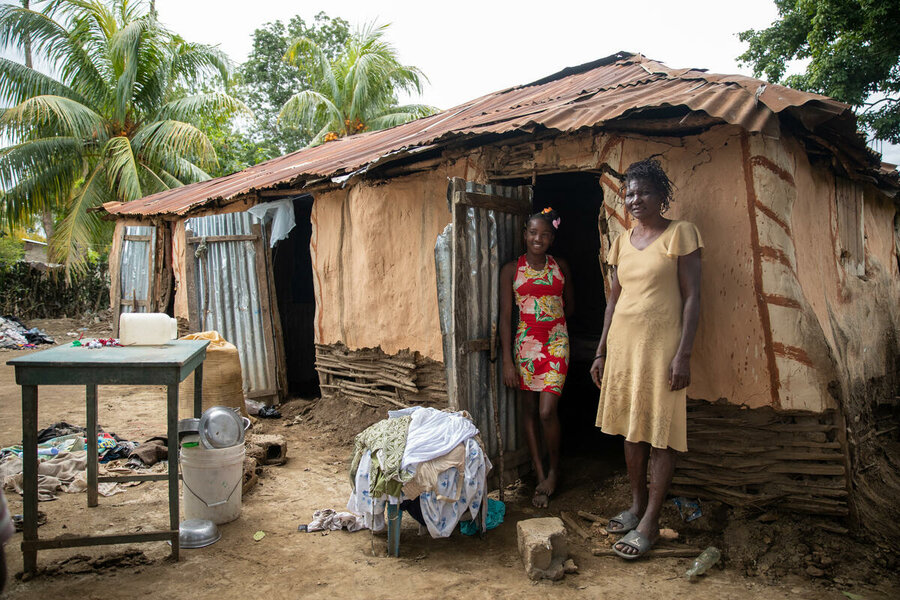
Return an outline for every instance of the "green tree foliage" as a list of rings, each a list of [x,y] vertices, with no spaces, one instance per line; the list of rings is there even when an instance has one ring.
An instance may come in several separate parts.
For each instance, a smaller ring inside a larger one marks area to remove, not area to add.
[[[109,200],[130,201],[152,193],[209,178],[207,171],[218,161],[211,140],[195,125],[205,115],[223,115],[250,110],[241,102],[221,91],[189,93],[200,82],[228,79],[229,60],[215,48],[188,42],[164,28],[141,0],[54,0],[41,3],[41,12],[10,5],[0,6],[0,47],[16,49],[29,44],[37,59],[52,67],[51,76],[12,60],[0,58],[0,103],[10,107],[0,115],[0,133],[13,143],[0,149],[0,187],[4,193],[0,224],[14,226],[30,221],[33,215],[45,210],[60,210],[65,214],[51,241],[51,257],[75,265],[82,263],[89,247],[109,239],[109,224],[90,211]]]
[[[749,49],[738,58],[742,63],[752,65],[755,75],[799,89],[828,95],[855,107],[862,123],[870,129],[876,138],[900,144],[900,8],[895,0],[775,0],[780,18],[767,29],[743,31],[739,35],[740,41],[749,42]],[[785,77],[788,61],[805,58],[810,61],[805,73]]]
[[[249,152],[249,156],[243,154],[239,159],[251,164],[264,159],[273,158],[306,146],[312,138],[310,131],[302,127],[290,126],[278,123],[278,114],[282,107],[295,92],[312,87],[311,74],[305,68],[302,62],[297,66],[284,60],[293,39],[304,38],[312,40],[329,60],[335,59],[345,47],[350,35],[350,23],[340,18],[333,18],[320,11],[309,24],[299,16],[292,17],[286,25],[280,21],[270,22],[253,33],[253,47],[246,62],[241,65],[238,73],[239,93],[257,117],[248,127],[250,142],[242,149]]]
[[[416,66],[403,65],[399,62],[395,48],[386,41],[385,36],[388,26],[372,24],[359,30],[351,36],[341,54],[333,58],[314,40],[304,36],[295,40],[288,51],[287,58],[290,63],[304,68],[310,74],[311,84],[308,88],[299,90],[287,100],[280,112],[280,120],[287,124],[296,124],[316,132],[309,145],[364,131],[390,127],[436,112],[433,107],[417,104],[399,105],[397,91],[421,93],[422,83],[426,78]]]

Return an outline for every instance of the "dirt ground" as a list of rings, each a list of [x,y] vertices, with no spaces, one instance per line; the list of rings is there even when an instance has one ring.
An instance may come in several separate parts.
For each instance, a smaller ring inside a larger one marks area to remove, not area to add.
[[[318,508],[344,508],[349,491],[347,468],[354,434],[386,413],[353,403],[296,399],[282,406],[283,419],[261,420],[253,427],[255,432],[283,434],[288,443],[288,462],[282,466],[264,466],[258,483],[244,498],[241,518],[221,527],[222,539],[206,549],[183,550],[180,562],[169,561],[166,542],[45,551],[38,553],[39,575],[22,582],[21,533],[6,547],[9,567],[8,598],[220,598],[224,600],[251,598],[532,598],[657,598],[736,599],[792,597],[798,599],[895,598],[900,587],[897,559],[886,550],[840,531],[841,523],[772,512],[735,511],[715,503],[703,503],[704,517],[684,524],[670,504],[666,506],[663,524],[680,532],[672,547],[703,547],[714,543],[723,550],[723,562],[695,584],[681,578],[690,561],[685,558],[651,558],[629,563],[615,557],[593,556],[592,548],[609,545],[609,540],[587,521],[579,521],[592,535],[587,541],[570,532],[571,554],[580,571],[558,582],[532,583],[526,576],[517,552],[515,523],[522,519],[582,510],[609,516],[627,505],[627,483],[619,452],[568,454],[563,458],[567,476],[547,511],[530,508],[530,486],[528,481],[508,485],[506,521],[482,540],[457,533],[441,541],[418,535],[416,523],[407,516],[403,522],[400,559],[385,556],[386,537],[362,532],[301,533],[297,530]],[[124,493],[100,499],[100,507],[87,509],[85,494],[62,494],[59,500],[40,504],[48,522],[38,529],[41,537],[80,533],[110,533],[163,528],[167,525],[166,484],[156,482],[128,488]],[[165,394],[162,388],[100,387],[100,426],[125,438],[139,441],[165,432]],[[0,351],[0,444],[6,446],[21,441],[20,398],[12,369],[4,363],[23,351]],[[84,424],[83,388],[49,386],[39,390],[39,428],[62,420]],[[108,329],[101,324],[59,320],[30,322],[68,344],[66,333],[86,326],[89,336],[107,337]],[[12,513],[21,513],[22,503],[17,493],[6,491]],[[267,535],[254,542],[258,530]]]

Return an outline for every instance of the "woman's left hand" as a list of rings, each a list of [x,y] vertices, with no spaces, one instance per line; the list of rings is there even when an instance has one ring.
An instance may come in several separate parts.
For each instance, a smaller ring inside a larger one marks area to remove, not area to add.
[[[671,391],[676,391],[686,388],[690,383],[690,357],[677,354],[670,363],[668,382]]]

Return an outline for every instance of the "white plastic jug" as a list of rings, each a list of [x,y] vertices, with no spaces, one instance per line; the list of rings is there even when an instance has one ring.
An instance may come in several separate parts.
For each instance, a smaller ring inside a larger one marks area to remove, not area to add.
[[[124,313],[120,315],[119,328],[119,341],[123,346],[136,345],[156,345],[163,344],[177,337],[177,321],[163,313]]]

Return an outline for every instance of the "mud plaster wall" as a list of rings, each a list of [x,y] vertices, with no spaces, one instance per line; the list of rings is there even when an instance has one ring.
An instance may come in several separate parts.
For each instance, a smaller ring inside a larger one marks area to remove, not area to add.
[[[841,262],[835,200],[835,181],[829,170],[810,166],[803,151],[795,146],[791,154],[796,164],[798,197],[793,220],[797,251],[798,276],[805,294],[824,332],[825,339],[838,364],[835,377],[845,398],[865,392],[868,381],[890,375],[900,351],[897,332],[900,328],[900,275],[898,271],[893,226],[896,210],[895,203],[870,187],[865,191],[863,211],[866,243],[865,276],[859,277]]]
[[[362,182],[340,190],[315,196],[311,217],[313,228],[311,244],[316,302],[315,342],[319,344],[343,343],[352,350],[378,346],[388,355],[409,348],[439,362],[443,360],[435,278],[434,247],[436,239],[451,219],[446,200],[448,176],[466,176],[465,164],[443,166],[431,172],[392,179],[388,184]]]

